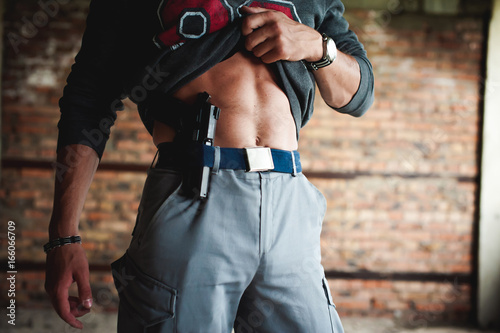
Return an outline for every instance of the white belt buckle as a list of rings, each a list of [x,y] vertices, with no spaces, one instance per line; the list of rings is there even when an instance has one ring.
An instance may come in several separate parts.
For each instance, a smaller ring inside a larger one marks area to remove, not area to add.
[[[253,148],[245,148],[245,152],[247,172],[268,171],[274,169],[274,165],[272,156],[271,149],[267,147],[257,147]]]

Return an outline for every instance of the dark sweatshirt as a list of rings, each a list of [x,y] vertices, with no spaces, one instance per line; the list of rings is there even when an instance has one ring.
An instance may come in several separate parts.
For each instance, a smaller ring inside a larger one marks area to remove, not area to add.
[[[82,144],[92,147],[100,158],[119,110],[123,109],[122,99],[128,97],[137,104],[142,121],[151,134],[155,119],[168,123],[170,119],[174,119],[181,103],[171,97],[172,93],[223,60],[242,48],[241,15],[238,9],[243,5],[263,7],[281,11],[291,18],[333,38],[339,50],[354,57],[360,65],[361,81],[358,91],[347,105],[335,110],[357,117],[365,113],[373,101],[374,82],[372,68],[364,49],[354,33],[348,29],[348,24],[343,17],[344,7],[341,1],[313,0],[292,1],[280,0],[266,1],[216,0],[92,0],[81,49],[77,55],[60,102],[61,116],[59,124],[58,150],[69,144]],[[315,93],[315,79],[302,62],[279,61],[271,65],[278,78],[278,83],[288,97],[298,136],[300,130],[312,116]]]

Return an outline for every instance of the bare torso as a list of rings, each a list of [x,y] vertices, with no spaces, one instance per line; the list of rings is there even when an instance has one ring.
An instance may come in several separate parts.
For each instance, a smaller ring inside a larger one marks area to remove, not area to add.
[[[211,103],[221,109],[220,117],[216,127],[215,145],[223,147],[232,147],[239,148],[261,146],[287,150],[297,150],[296,130],[288,99],[286,95],[277,84],[277,80],[269,65],[264,64],[260,59],[247,52],[242,51],[215,66],[201,76],[184,86],[175,93],[174,97],[188,103],[193,103],[198,93],[206,91],[212,96]],[[173,140],[173,129],[162,123],[156,122],[154,127],[153,138],[155,144]]]

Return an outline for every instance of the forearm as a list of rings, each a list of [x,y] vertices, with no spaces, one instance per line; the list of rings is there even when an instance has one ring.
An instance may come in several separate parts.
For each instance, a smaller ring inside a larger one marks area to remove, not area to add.
[[[355,58],[338,50],[336,60],[328,66],[319,69],[313,72],[314,76],[322,97],[328,105],[334,108],[341,108],[349,103],[358,90],[361,78],[360,68],[358,63]],[[305,28],[308,32],[308,46],[304,45],[302,49],[305,53],[304,60],[310,62],[318,62],[323,56],[323,41],[320,33],[311,29]]]
[[[93,149],[84,145],[77,144],[67,146],[60,150],[57,157],[58,166],[56,174],[53,210],[49,228],[49,239],[59,238],[78,234],[78,227],[80,215],[82,211],[85,199],[99,162],[97,154]]]
[[[242,34],[246,37],[245,44],[246,49],[252,52],[265,63],[272,63],[279,60],[317,62],[321,60],[324,54],[323,45],[323,39],[321,33],[313,28],[290,19],[281,12],[255,7],[243,7],[242,12],[249,15],[244,18],[242,25]],[[347,24],[345,20],[341,20],[340,24],[344,25],[334,37],[339,37],[340,41],[336,60],[327,66],[314,71],[314,75],[321,94],[326,103],[337,111],[355,116],[362,116],[373,102],[373,76],[370,64],[361,45],[351,31],[347,30]],[[343,5],[336,10],[343,12]],[[339,50],[350,50],[344,53]],[[330,31],[332,34],[336,31]]]
[[[328,105],[334,108],[341,108],[349,103],[358,90],[361,77],[359,64],[354,57],[338,51],[337,58],[333,63],[326,67],[318,69],[314,74],[316,81],[322,97]]]

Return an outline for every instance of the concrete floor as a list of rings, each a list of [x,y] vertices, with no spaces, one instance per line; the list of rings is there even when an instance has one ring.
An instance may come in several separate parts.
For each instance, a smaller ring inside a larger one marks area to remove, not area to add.
[[[21,310],[17,314],[15,326],[8,325],[6,319],[0,320],[0,331],[6,333],[74,333],[78,332],[85,333],[111,333],[116,332],[116,314],[111,314],[95,312],[87,315],[81,319],[85,326],[82,331],[77,330],[64,323],[52,310]],[[411,329],[399,327],[391,320],[387,319],[363,318],[343,318],[345,333],[500,333],[500,331],[483,331],[467,328],[453,327],[425,328]]]
[[[500,331],[483,331],[471,328],[457,327],[423,327],[410,329],[408,328],[398,327],[391,319],[365,318],[342,318],[345,333],[499,333]]]

